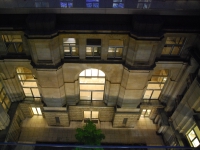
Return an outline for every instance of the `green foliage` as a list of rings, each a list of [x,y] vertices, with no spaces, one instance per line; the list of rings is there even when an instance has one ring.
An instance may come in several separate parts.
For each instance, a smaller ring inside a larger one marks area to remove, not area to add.
[[[82,144],[87,145],[98,145],[96,146],[100,145],[101,141],[106,138],[105,137],[104,133],[103,135],[100,129],[96,129],[96,125],[91,121],[89,121],[82,127],[84,128],[77,128],[76,130],[76,134],[75,136],[78,141]],[[100,148],[91,148],[89,149],[102,150],[101,148]],[[77,150],[79,149],[78,147]],[[88,148],[87,150],[89,150]]]

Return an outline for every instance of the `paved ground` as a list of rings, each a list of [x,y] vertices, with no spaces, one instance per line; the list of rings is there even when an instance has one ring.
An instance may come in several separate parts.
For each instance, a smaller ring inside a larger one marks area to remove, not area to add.
[[[106,138],[102,141],[102,143],[115,144],[123,144],[144,143],[150,146],[164,145],[161,136],[156,135],[156,125],[152,123],[152,121],[148,118],[140,118],[140,119],[134,128],[112,128],[112,126],[110,122],[101,122],[97,127],[102,129],[102,131],[105,135]],[[42,116],[33,116],[35,117],[25,119],[22,123],[22,129],[21,134],[19,138],[19,143],[36,143],[36,141],[47,142],[72,142],[70,143],[76,142],[75,135],[75,131],[77,127],[80,127],[84,124],[80,122],[71,122],[70,127],[56,127],[48,126],[45,120]]]

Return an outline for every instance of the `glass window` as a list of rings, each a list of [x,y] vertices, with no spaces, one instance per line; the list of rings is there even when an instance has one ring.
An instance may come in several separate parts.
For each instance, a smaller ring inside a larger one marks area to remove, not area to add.
[[[167,37],[164,48],[163,47],[162,55],[169,55],[174,56],[172,55],[176,56],[179,55],[183,46],[185,41],[186,41],[186,38],[184,37]]]
[[[49,7],[49,2],[45,0],[35,0],[35,7],[40,8],[45,8]]]
[[[22,53],[24,52],[22,40],[21,35],[2,35],[2,39],[4,42],[7,48],[8,53]]]
[[[86,54],[87,57],[100,57],[101,55],[101,39],[87,39]]]
[[[186,133],[187,138],[189,142],[192,147],[198,147],[200,144],[200,131],[198,127],[199,126],[195,126],[192,130],[191,129],[187,135]]]
[[[89,102],[103,100],[104,93],[105,81],[105,75],[101,70],[95,69],[87,69],[83,71],[79,74],[80,93],[80,100],[91,101]]]
[[[73,6],[73,0],[60,0],[60,7],[63,8],[72,8]]]
[[[149,9],[151,4],[151,1],[153,0],[138,0],[137,8],[140,9]]]
[[[99,8],[99,0],[86,0],[86,7],[89,8]]]
[[[31,70],[28,69],[23,67],[18,67],[16,70],[18,78],[20,82],[23,89],[24,93],[26,97],[25,101],[26,100],[34,100],[39,101],[41,96],[40,95],[37,84],[36,80],[31,71]]]
[[[163,89],[164,85],[167,80],[168,72],[168,70],[154,70],[154,71],[150,80],[147,86],[147,89],[144,94],[143,99],[148,100],[154,100],[159,99],[160,94],[162,89]]]
[[[76,39],[74,38],[65,38],[63,39],[63,43],[64,53],[65,57],[78,57],[79,55],[78,47],[78,43]]]
[[[109,45],[108,54],[108,58],[121,58],[122,57],[123,49],[123,40],[109,40]]]
[[[42,113],[40,107],[31,107],[32,111],[34,115],[42,115]]]
[[[113,0],[113,8],[124,8],[124,0]]]

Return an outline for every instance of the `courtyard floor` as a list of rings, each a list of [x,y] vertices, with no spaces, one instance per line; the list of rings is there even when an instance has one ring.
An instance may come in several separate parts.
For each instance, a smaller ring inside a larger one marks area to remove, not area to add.
[[[149,146],[160,146],[164,145],[162,139],[162,137],[156,134],[156,125],[152,123],[152,121],[148,118],[140,118],[136,125],[132,128],[112,128],[112,124],[109,122],[102,122],[96,126],[100,128],[105,135],[106,138],[102,141],[102,143],[109,144],[113,143],[114,144],[127,144],[140,143],[144,143]],[[58,127],[48,126],[46,120],[41,116],[34,116],[31,118],[26,118],[22,123],[22,128],[18,143],[36,143],[36,141],[43,142],[68,142],[70,143],[77,142],[75,138],[75,131],[77,127],[79,127],[83,126],[83,122],[71,122],[69,127]]]

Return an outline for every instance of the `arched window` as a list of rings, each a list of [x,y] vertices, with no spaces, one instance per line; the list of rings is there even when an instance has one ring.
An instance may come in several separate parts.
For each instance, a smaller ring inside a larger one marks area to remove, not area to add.
[[[92,69],[87,69],[83,71],[79,74],[80,92],[80,100],[91,101],[99,101],[103,100],[104,93],[105,79],[105,73],[100,70],[90,68]]]
[[[36,81],[31,71],[31,70],[28,69],[23,67],[19,67],[15,70],[17,71],[17,75],[19,79],[25,95],[26,97],[25,101],[26,100],[32,100],[39,101],[40,99],[40,95]]]

